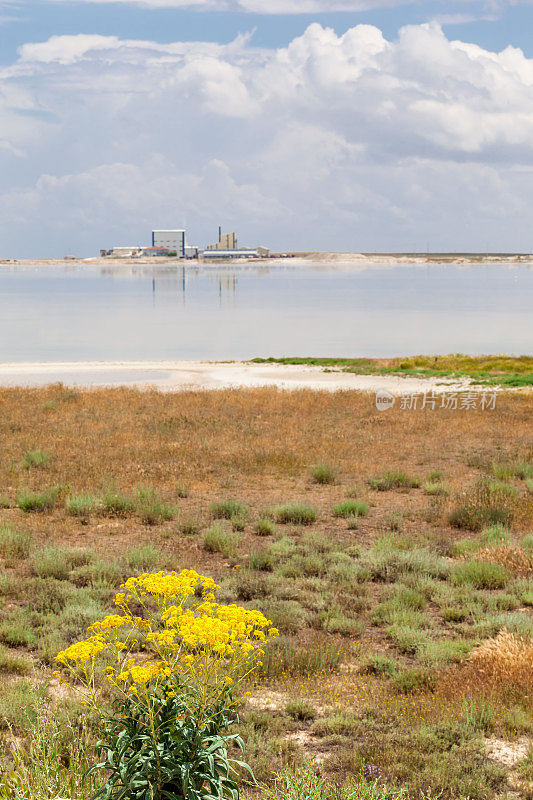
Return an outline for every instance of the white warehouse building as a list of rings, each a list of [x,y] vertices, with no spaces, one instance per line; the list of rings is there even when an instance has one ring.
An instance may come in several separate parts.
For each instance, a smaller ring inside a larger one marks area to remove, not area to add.
[[[152,230],[152,247],[161,247],[176,253],[179,258],[185,258],[185,230]]]

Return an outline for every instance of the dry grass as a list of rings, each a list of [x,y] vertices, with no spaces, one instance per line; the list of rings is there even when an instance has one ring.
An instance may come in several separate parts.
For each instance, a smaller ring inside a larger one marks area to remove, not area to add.
[[[493,563],[498,564],[504,567],[513,575],[517,577],[529,577],[533,576],[533,557],[522,548],[515,546],[505,544],[495,547],[482,549],[476,552],[476,559]]]
[[[489,689],[493,691],[504,691],[508,689],[517,690],[531,694],[533,687],[533,640],[524,638],[505,630],[500,632],[497,636],[486,641],[472,651],[469,658],[466,673],[469,683],[479,688]]]

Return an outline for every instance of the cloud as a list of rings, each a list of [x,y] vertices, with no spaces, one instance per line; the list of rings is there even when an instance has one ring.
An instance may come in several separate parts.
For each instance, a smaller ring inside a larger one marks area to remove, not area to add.
[[[66,239],[81,252],[96,252],[99,246],[144,241],[153,225],[189,226],[191,239],[203,245],[220,221],[238,230],[250,244],[262,241],[276,248],[411,249],[430,240],[443,249],[461,247],[529,248],[530,210],[533,198],[533,61],[511,46],[497,54],[468,43],[447,39],[438,24],[407,26],[390,42],[376,26],[358,25],[341,36],[316,23],[286,47],[272,50],[254,47],[246,35],[227,45],[198,42],[159,43],[97,35],[55,36],[44,42],[23,44],[15,62],[0,69],[0,166],[3,178],[0,200],[0,240],[13,256],[61,253]],[[24,235],[29,217],[36,237],[32,244]]]
[[[149,9],[168,8],[194,10],[200,12],[225,12],[250,13],[264,15],[284,15],[315,14],[341,12],[359,12],[364,10],[408,4],[411,0],[62,0],[66,2],[86,2],[94,4],[117,4],[138,5]],[[531,4],[533,0],[451,0],[461,6],[468,5],[481,9],[483,19],[487,13],[493,14],[508,5]],[[449,24],[453,24],[459,21],[451,16]]]

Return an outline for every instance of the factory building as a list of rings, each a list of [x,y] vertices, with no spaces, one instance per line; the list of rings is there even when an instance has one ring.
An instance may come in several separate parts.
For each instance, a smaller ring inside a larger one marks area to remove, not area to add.
[[[181,258],[185,258],[185,230],[152,230],[152,247],[161,248],[165,249],[170,253],[176,253],[177,257]]]
[[[219,228],[219,240],[216,244],[208,245],[206,249],[210,251],[223,250],[227,251],[230,250],[237,250],[237,236],[235,232],[223,234],[221,228]]]

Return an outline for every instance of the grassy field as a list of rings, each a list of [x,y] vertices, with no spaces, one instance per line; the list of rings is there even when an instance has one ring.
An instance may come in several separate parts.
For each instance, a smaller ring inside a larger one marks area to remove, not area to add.
[[[376,411],[372,397],[357,393],[283,392],[267,389],[165,394],[124,389],[74,391],[60,385],[34,390],[0,389],[0,717],[2,756],[0,798],[90,797],[91,789],[76,782],[86,763],[85,745],[97,734],[74,699],[51,675],[54,655],[106,612],[117,585],[128,575],[150,570],[192,568],[218,579],[222,601],[237,601],[263,610],[282,632],[264,659],[263,674],[242,710],[240,726],[253,770],[264,788],[247,788],[247,798],[366,800],[486,800],[516,797],[533,798],[533,451],[530,396],[519,393],[499,395],[495,411]],[[34,753],[60,753],[58,769],[38,791],[35,774],[13,789],[10,750],[13,741],[34,746]]]
[[[334,368],[346,372],[361,374],[389,375],[394,374],[428,377],[466,379],[475,384],[512,387],[533,386],[533,357],[529,356],[512,357],[507,355],[493,356],[472,356],[459,354],[440,356],[416,356],[408,358],[376,359],[369,359],[293,357],[279,358],[254,358],[253,363],[273,363],[322,366],[325,370]]]

